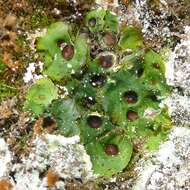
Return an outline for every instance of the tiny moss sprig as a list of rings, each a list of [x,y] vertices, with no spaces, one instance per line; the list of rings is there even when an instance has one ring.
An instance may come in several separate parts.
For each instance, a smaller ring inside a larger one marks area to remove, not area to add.
[[[10,97],[14,96],[17,92],[17,89],[13,86],[11,86],[5,83],[5,81],[1,81],[0,79],[0,100],[4,98]]]

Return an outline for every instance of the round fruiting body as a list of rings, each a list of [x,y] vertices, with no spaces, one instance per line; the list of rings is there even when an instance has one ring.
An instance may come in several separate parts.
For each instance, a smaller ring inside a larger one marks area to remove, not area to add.
[[[118,154],[119,152],[118,146],[114,144],[108,144],[106,145],[104,150],[107,155],[113,156]]]
[[[94,115],[90,115],[89,117],[88,115],[87,122],[88,126],[92,128],[100,128],[102,124],[102,120],[100,116]]]
[[[73,58],[74,54],[74,47],[71,45],[67,45],[63,48],[62,52],[63,58],[67,60],[69,60]]]
[[[108,68],[112,67],[114,63],[112,62],[114,62],[113,57],[112,55],[102,55],[98,58],[99,64],[102,66],[100,67],[107,68]]]
[[[116,42],[116,37],[113,33],[109,32],[105,33],[105,34],[103,38],[104,41],[107,46],[114,46]]]
[[[124,101],[125,101],[130,104],[135,104],[138,100],[138,96],[136,92],[134,91],[128,91],[124,93],[123,96]]]
[[[52,126],[56,124],[56,122],[53,118],[49,117],[45,117],[43,120],[43,126],[44,128]]]
[[[129,121],[134,121],[138,119],[138,115],[137,112],[133,111],[134,110],[129,110],[127,113],[127,117]]]
[[[91,18],[88,22],[89,26],[91,27],[95,27],[96,23],[96,19],[95,18]]]

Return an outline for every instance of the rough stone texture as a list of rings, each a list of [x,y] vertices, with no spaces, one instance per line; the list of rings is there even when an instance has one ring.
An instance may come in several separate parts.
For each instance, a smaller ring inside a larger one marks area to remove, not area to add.
[[[44,136],[38,137],[34,140],[33,144],[33,148],[28,158],[23,158],[22,163],[14,165],[13,171],[15,172],[16,187],[20,190],[45,190],[47,185],[46,178],[45,176],[40,177],[42,173],[45,173],[50,168],[58,175],[60,179],[73,179],[77,178],[83,180],[94,178],[91,170],[92,166],[90,161],[90,157],[87,155],[85,150],[83,146],[79,144],[79,137],[75,136],[68,138],[58,135],[59,136],[53,135],[46,135]],[[59,189],[58,186],[62,186],[59,188],[62,190],[64,189],[64,185],[63,181],[58,181],[55,186],[55,187]]]
[[[180,95],[176,92],[175,91],[172,95],[165,100],[165,103],[168,107],[169,113],[172,119],[173,123],[177,126],[189,126],[190,124],[190,100],[188,96],[184,96]]]
[[[0,167],[1,165],[0,172],[0,179],[4,177],[8,177],[11,167],[11,163],[12,157],[11,152],[10,152],[8,147],[5,141],[3,140],[5,139],[0,138]]]
[[[167,105],[173,122],[175,127],[172,130],[169,136],[169,140],[165,142],[161,145],[157,153],[147,155],[140,160],[136,169],[137,173],[139,173],[139,177],[135,183],[136,183],[133,188],[135,190],[190,190],[190,129],[188,128],[190,124],[190,113],[189,84],[190,69],[189,65],[190,59],[189,27],[185,27],[185,33],[184,37],[179,44],[177,44],[174,50],[170,55],[167,65],[166,70],[166,75],[168,83],[175,88],[173,93],[162,103]]]
[[[136,190],[190,190],[190,129],[186,128],[174,127],[169,137],[169,140],[161,145],[159,151],[152,155],[150,160],[146,161],[142,160],[142,167],[137,167],[137,171],[141,172],[136,184],[133,189]]]
[[[180,43],[177,44],[174,50],[170,55],[166,66],[168,67],[167,70],[166,76],[169,84],[176,87],[181,87],[184,91],[185,94],[190,95],[190,64],[189,66],[190,60],[190,26],[186,26],[184,30],[184,32],[185,34],[180,37],[182,38],[180,42]]]

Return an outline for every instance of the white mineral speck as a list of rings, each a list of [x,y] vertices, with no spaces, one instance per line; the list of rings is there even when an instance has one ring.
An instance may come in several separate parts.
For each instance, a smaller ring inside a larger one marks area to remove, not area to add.
[[[111,0],[113,1],[107,0],[96,0],[96,2],[95,0],[96,4],[101,5],[101,7],[107,8],[111,6],[114,7],[118,7],[119,6],[118,1],[119,0]]]
[[[69,68],[72,68],[72,65],[71,64],[67,64],[68,69]]]
[[[35,53],[36,49],[35,44],[37,38],[42,36],[45,35],[46,31],[47,33],[47,29],[42,29],[44,30],[40,29],[38,29],[33,33],[26,33],[27,37],[27,40],[29,43],[31,51],[32,49]]]
[[[43,64],[42,62],[36,63],[32,62],[34,63],[29,63],[28,67],[26,69],[26,73],[24,73],[24,75],[23,79],[25,83],[27,83],[31,81],[33,82],[41,78],[43,78],[43,77],[40,73],[39,75],[35,73],[36,69],[36,68],[38,65],[41,71],[43,70]]]
[[[5,139],[0,138],[0,178],[3,177],[7,177],[9,172],[11,168],[11,164],[12,156],[10,151],[9,150],[8,146],[4,140]]]
[[[168,110],[169,114],[171,117],[173,121],[176,125],[182,126],[186,126],[190,125],[190,100],[188,96],[184,95],[185,96],[180,95],[176,92],[173,92],[170,96],[163,101],[164,104],[168,106]]]

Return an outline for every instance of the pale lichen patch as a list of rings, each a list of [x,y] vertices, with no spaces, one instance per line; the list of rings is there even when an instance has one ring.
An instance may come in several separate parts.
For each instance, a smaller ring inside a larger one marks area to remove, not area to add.
[[[169,140],[161,145],[159,151],[151,155],[148,155],[147,158],[149,158],[148,161],[142,160],[140,162],[141,167],[137,167],[137,171],[140,175],[136,183],[133,188],[135,190],[157,190],[170,189],[168,190],[176,189],[181,190],[185,188],[185,187],[189,187],[190,175],[189,176],[190,171],[189,162],[190,162],[189,158],[190,150],[190,129],[186,128],[175,127],[170,133]]]
[[[45,190],[47,185],[47,181],[46,177],[40,178],[40,174],[46,172],[48,168],[52,169],[60,179],[68,179],[79,178],[84,181],[89,179],[93,179],[94,177],[92,170],[92,165],[89,157],[86,153],[84,146],[80,145],[79,142],[80,139],[79,136],[75,136],[67,138],[63,136],[59,135],[51,135],[47,134],[47,135],[36,138],[33,142],[33,148],[28,158],[24,158],[21,164],[14,165],[14,170],[16,173],[15,178],[18,189],[28,190],[32,190],[36,189]],[[64,186],[64,182],[59,180],[55,184],[55,186]]]
[[[189,81],[190,75],[190,64],[189,66],[190,60],[190,27],[188,26],[186,26],[184,30],[185,31],[185,35],[183,35],[181,40],[180,43],[177,44],[174,50],[170,55],[168,61],[166,65],[166,76],[168,84],[176,87],[180,87],[185,90],[184,91],[184,92],[189,95],[190,93],[190,79]]]
[[[0,138],[0,178],[4,177],[8,177],[9,171],[10,171],[12,166],[11,167],[12,163],[11,165],[12,156],[11,152],[9,150],[8,146],[5,141],[4,139]]]

